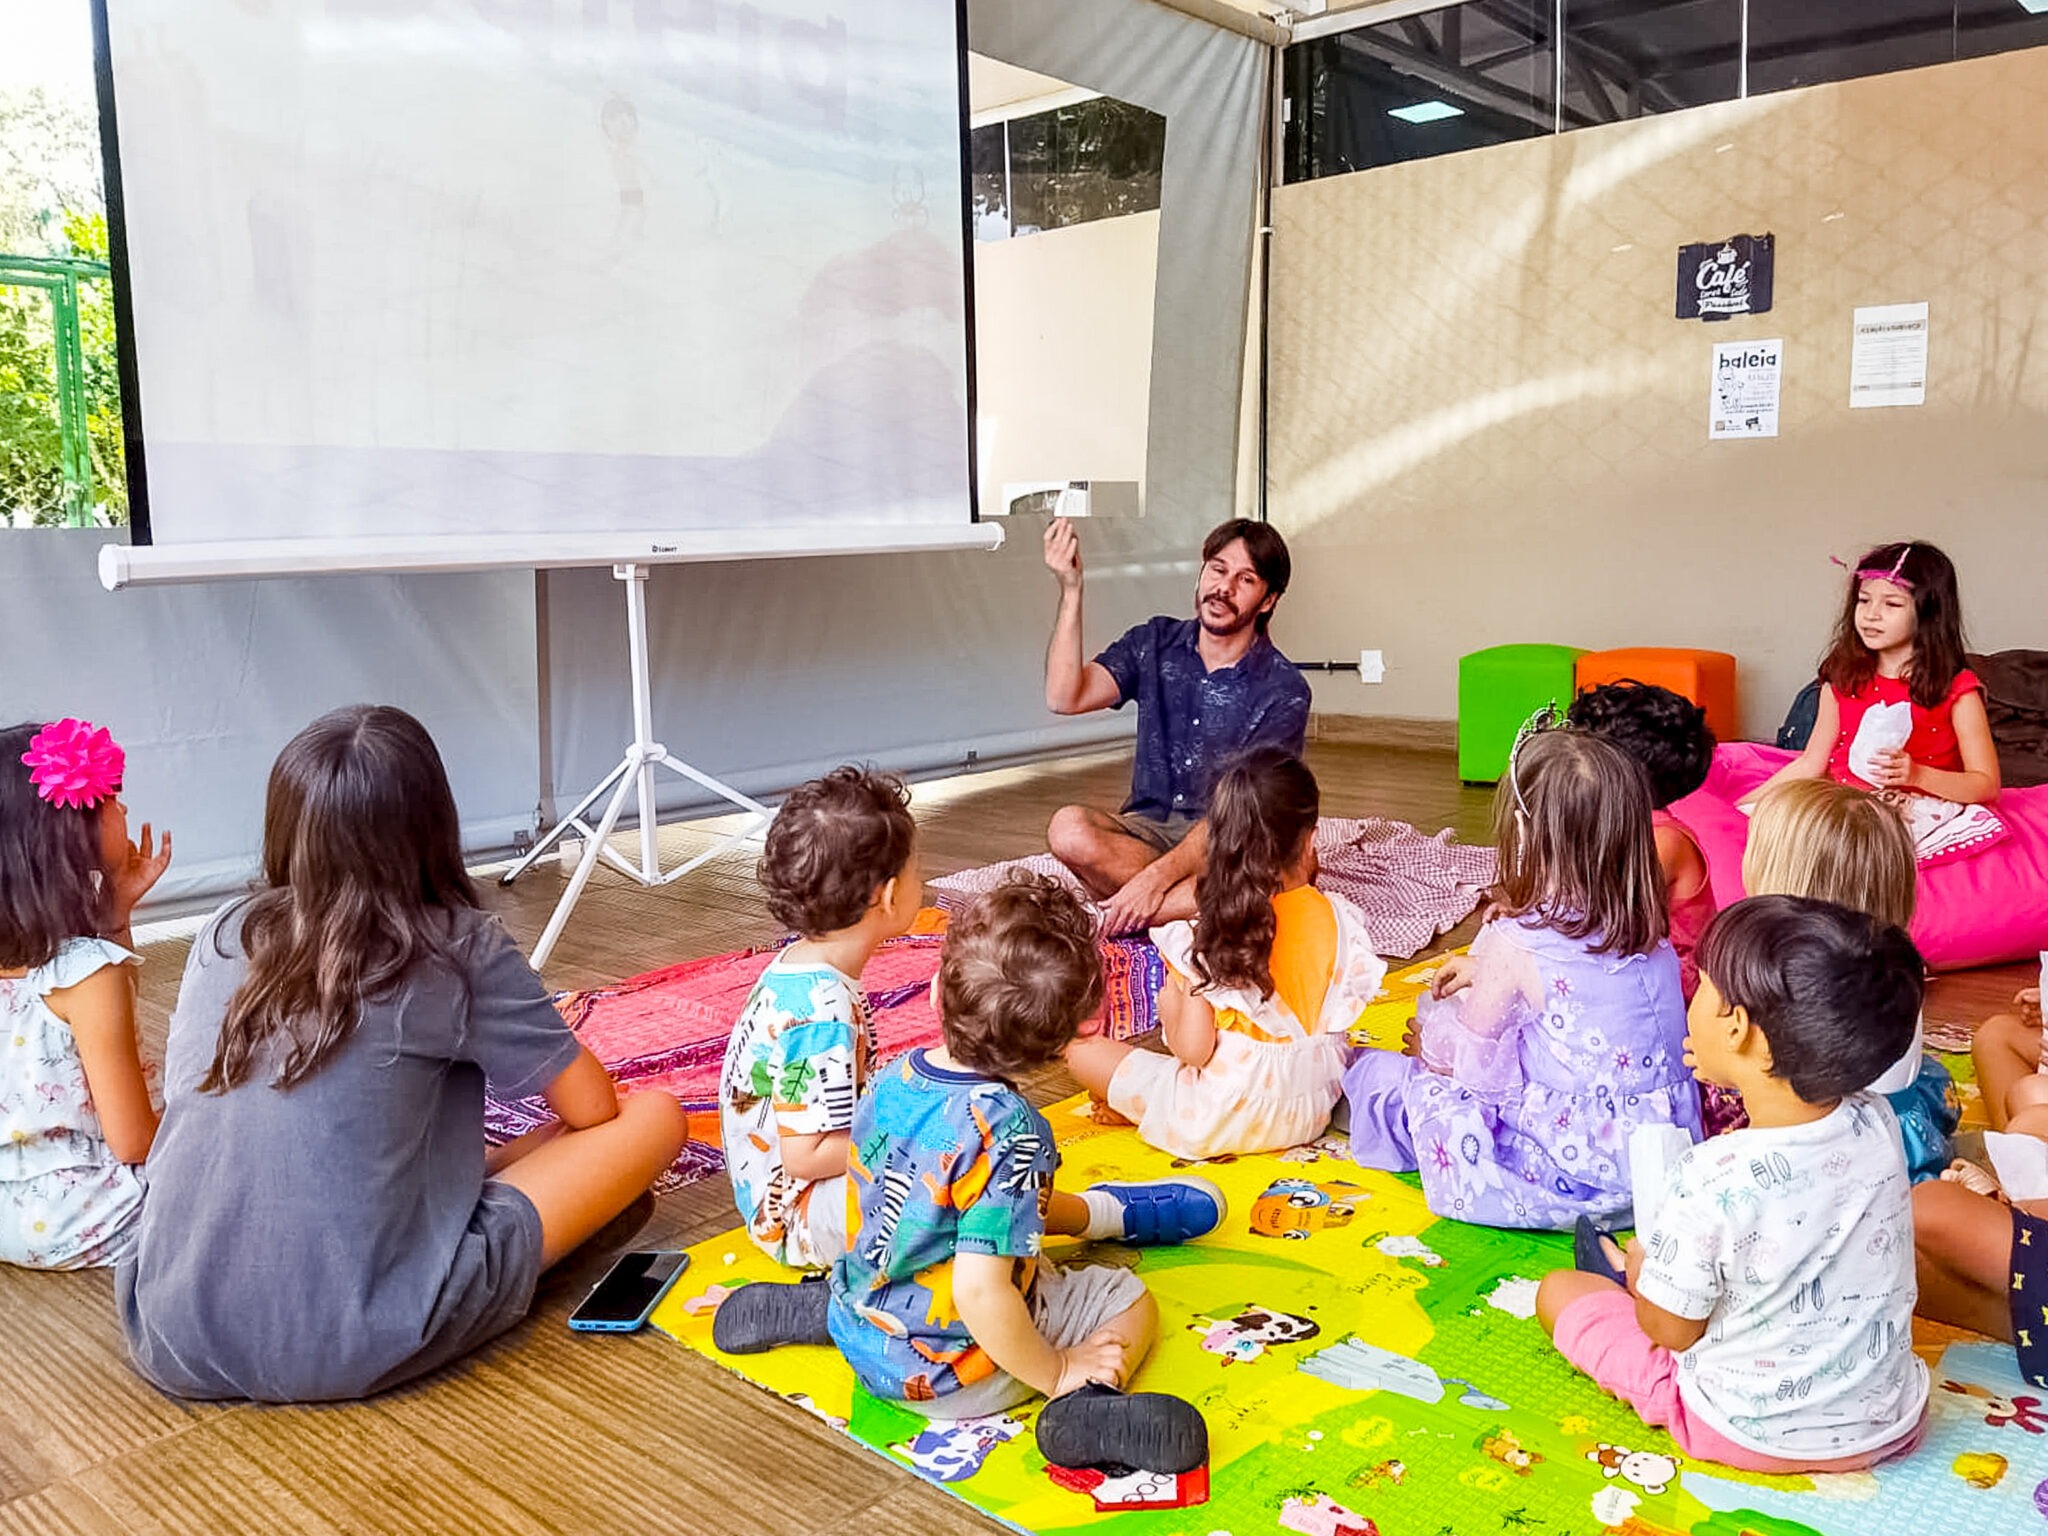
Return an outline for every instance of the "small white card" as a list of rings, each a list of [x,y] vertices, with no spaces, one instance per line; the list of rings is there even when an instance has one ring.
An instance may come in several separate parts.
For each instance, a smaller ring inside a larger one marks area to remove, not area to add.
[[[1987,1153],[2000,1183],[2009,1199],[2016,1202],[2048,1197],[2048,1142],[2032,1136],[1990,1131],[1986,1131],[1983,1137]]]

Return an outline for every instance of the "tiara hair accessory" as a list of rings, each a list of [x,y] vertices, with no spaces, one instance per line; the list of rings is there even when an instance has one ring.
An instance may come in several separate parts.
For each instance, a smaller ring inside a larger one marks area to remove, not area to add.
[[[94,809],[121,789],[125,768],[125,753],[106,729],[72,717],[46,725],[33,737],[21,760],[30,769],[31,780],[42,799],[60,808]]]
[[[1559,727],[1564,717],[1553,700],[1532,713],[1521,726],[1510,749],[1507,776],[1509,785],[1519,811],[1526,821],[1530,813],[1519,784],[1519,758],[1524,745],[1534,736]]]
[[[1910,591],[1914,585],[1913,581],[1903,577],[1900,573],[1914,546],[1910,543],[1903,546],[1893,566],[1888,570],[1872,567],[1857,568],[1853,572],[1854,579],[1859,582],[1867,580],[1883,580]],[[1837,557],[1831,556],[1832,562],[1844,569],[1850,569],[1849,563]]]

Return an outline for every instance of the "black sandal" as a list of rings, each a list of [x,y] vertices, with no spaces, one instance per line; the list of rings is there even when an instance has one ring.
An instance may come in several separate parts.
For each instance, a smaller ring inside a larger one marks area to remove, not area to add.
[[[1163,1393],[1128,1393],[1094,1382],[1048,1402],[1036,1423],[1037,1447],[1048,1463],[1056,1466],[1113,1470],[1142,1470],[1171,1475],[1192,1471],[1205,1463],[1209,1454],[1206,1426],[1199,1411],[1188,1401]]]
[[[829,1289],[820,1276],[797,1282],[753,1282],[738,1289],[722,1300],[713,1315],[713,1344],[726,1354],[752,1354],[789,1344],[829,1344],[831,1339],[827,1324]]]
[[[1598,1275],[1625,1287],[1626,1279],[1624,1271],[1618,1269],[1608,1257],[1601,1243],[1611,1235],[1601,1231],[1586,1214],[1577,1218],[1574,1229],[1574,1252],[1575,1268],[1580,1271]]]

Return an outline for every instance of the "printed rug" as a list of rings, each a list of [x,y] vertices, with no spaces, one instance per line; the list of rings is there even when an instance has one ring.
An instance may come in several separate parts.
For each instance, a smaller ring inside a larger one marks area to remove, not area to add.
[[[1131,1536],[1248,1536],[1286,1530],[1313,1536],[1591,1536],[1952,1536],[2048,1530],[2048,1406],[2015,1373],[2008,1348],[1970,1342],[1927,1347],[1935,1379],[1925,1444],[1871,1473],[1823,1478],[1763,1478],[1693,1461],[1563,1364],[1531,1316],[1536,1280],[1571,1260],[1566,1237],[1509,1233],[1435,1220],[1414,1181],[1357,1168],[1334,1142],[1287,1153],[1209,1162],[1202,1171],[1225,1188],[1233,1209],[1224,1231],[1187,1248],[1142,1251],[1054,1243],[1056,1260],[1135,1264],[1161,1303],[1161,1338],[1134,1385],[1181,1394],[1201,1406],[1212,1437],[1207,1478],[1130,1477],[1082,1491],[1055,1482],[1033,1443],[1034,1404],[991,1418],[934,1424],[867,1396],[832,1350],[798,1347],[745,1358],[721,1356],[710,1343],[710,1310],[730,1287],[787,1276],[736,1231],[692,1249],[693,1263],[653,1321],[685,1345],[818,1415],[870,1449],[1013,1528],[1046,1534],[1095,1528],[1110,1512]],[[1096,1125],[1078,1097],[1048,1111],[1064,1153],[1063,1185],[1168,1174],[1175,1165],[1127,1130]],[[1376,1008],[1368,1033],[1398,1032],[1406,1004],[1394,998]],[[1142,1501],[1189,1499],[1207,1493],[1200,1507],[1143,1507]]]
[[[692,1140],[656,1189],[676,1188],[723,1170],[716,1095],[727,1041],[747,994],[782,945],[739,951],[651,971],[606,987],[560,993],[555,1005],[623,1090],[658,1089],[677,1097],[690,1113]],[[921,912],[912,933],[885,943],[872,958],[862,979],[872,1007],[881,1060],[939,1040],[939,1025],[928,998],[948,915],[930,907]],[[1136,937],[1101,944],[1107,994],[1099,1027],[1117,1038],[1129,1038],[1153,1029],[1164,964],[1148,939]],[[486,1100],[486,1135],[496,1144],[553,1121],[544,1098],[536,1096],[514,1101]]]
[[[1364,912],[1376,950],[1383,958],[1410,958],[1472,913],[1497,870],[1493,848],[1452,842],[1449,830],[1426,836],[1407,823],[1379,818],[1325,818],[1319,822],[1316,837],[1319,888],[1347,897]],[[933,895],[948,908],[970,901],[1018,869],[1051,875],[1085,896],[1079,881],[1053,855],[1046,854],[966,870],[928,882]]]

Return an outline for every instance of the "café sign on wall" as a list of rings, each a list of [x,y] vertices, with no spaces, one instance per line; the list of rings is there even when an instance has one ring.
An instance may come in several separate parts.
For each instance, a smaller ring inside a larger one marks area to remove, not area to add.
[[[1678,252],[1676,291],[1676,317],[1682,320],[1696,319],[1714,321],[1767,312],[1772,306],[1774,235],[1767,233],[1760,235],[1736,235],[1724,240],[1685,245]]]

